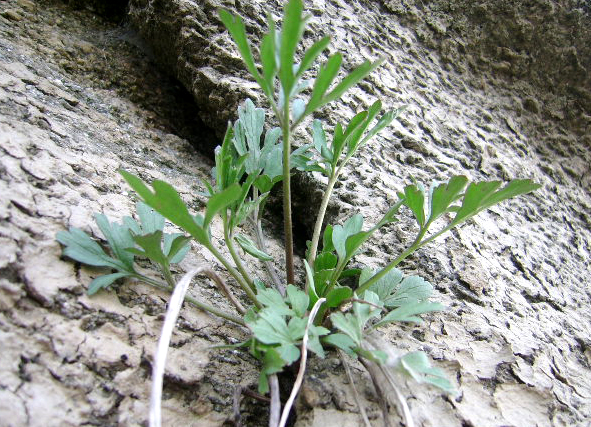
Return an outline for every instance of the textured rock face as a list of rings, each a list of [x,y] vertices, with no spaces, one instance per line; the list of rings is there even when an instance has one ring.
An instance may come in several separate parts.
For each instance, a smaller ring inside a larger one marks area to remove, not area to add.
[[[418,426],[585,426],[591,418],[590,264],[591,230],[589,107],[589,10],[568,2],[449,2],[308,0],[305,5],[312,18],[306,44],[328,33],[350,65],[383,56],[387,63],[339,103],[325,109],[329,126],[346,119],[378,97],[389,107],[409,105],[402,118],[364,150],[339,188],[334,222],[360,211],[370,224],[385,211],[410,176],[425,182],[463,173],[475,180],[531,177],[545,186],[534,194],[499,206],[424,250],[402,267],[430,279],[449,311],[427,317],[425,325],[387,330],[387,339],[398,349],[425,349],[454,380],[458,393],[448,397],[431,388],[417,386],[404,390]],[[54,233],[72,225],[99,235],[91,215],[98,210],[116,219],[131,212],[133,203],[116,171],[121,166],[149,179],[162,178],[174,184],[188,201],[202,188],[195,177],[206,180],[211,164],[192,150],[187,138],[196,143],[222,132],[243,97],[259,98],[215,12],[218,6],[234,9],[246,18],[248,31],[257,40],[264,28],[264,8],[279,16],[279,2],[189,1],[131,1],[129,18],[144,39],[83,12],[74,13],[58,4],[21,1],[1,6],[0,27],[0,417],[11,425],[141,425],[146,421],[150,362],[167,296],[131,282],[90,299],[84,289],[97,272],[61,260]],[[234,385],[254,386],[257,366],[243,353],[209,350],[209,346],[244,339],[243,332],[194,310],[185,307],[167,371],[164,416],[166,425],[222,425],[230,416]],[[360,425],[354,401],[337,358],[313,362],[300,403],[297,425]],[[413,237],[411,221],[407,218],[374,241],[358,261],[376,267],[395,255]],[[191,111],[215,130],[173,121],[176,102],[185,96],[154,68],[155,63],[178,79],[193,96],[197,105],[184,103],[175,111]],[[375,396],[361,370],[352,371],[371,416],[378,416]],[[265,407],[244,400],[245,425],[265,425]],[[302,184],[300,197],[310,199],[321,182],[314,177]],[[221,305],[207,285],[196,290],[201,296]],[[198,247],[185,267],[204,258]]]

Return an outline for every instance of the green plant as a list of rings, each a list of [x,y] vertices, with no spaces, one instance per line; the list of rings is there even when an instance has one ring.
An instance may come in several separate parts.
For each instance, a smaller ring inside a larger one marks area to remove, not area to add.
[[[365,228],[362,215],[353,215],[341,225],[324,225],[326,209],[335,185],[348,162],[370,139],[393,121],[403,109],[382,112],[382,103],[378,101],[356,115],[346,124],[337,123],[328,137],[321,120],[312,120],[310,142],[292,150],[292,134],[306,119],[327,104],[337,100],[350,88],[369,75],[381,63],[366,61],[336,82],[342,59],[339,53],[331,55],[311,80],[312,66],[329,45],[329,37],[319,40],[304,52],[298,64],[296,52],[306,23],[301,0],[290,0],[285,7],[281,32],[269,15],[269,31],[263,36],[258,52],[261,65],[256,65],[242,19],[224,10],[219,10],[219,16],[233,38],[248,70],[262,90],[279,126],[265,131],[266,112],[247,99],[238,110],[238,119],[228,126],[223,142],[216,150],[212,184],[206,183],[207,202],[204,214],[192,214],[175,189],[164,181],[155,181],[149,186],[139,178],[124,170],[120,173],[142,200],[138,205],[139,223],[126,217],[121,224],[110,224],[104,216],[98,214],[96,219],[111,249],[112,256],[107,255],[100,246],[78,229],[58,233],[58,240],[65,246],[64,254],[83,263],[115,269],[114,273],[99,277],[90,284],[89,293],[94,293],[119,278],[130,277],[171,291],[176,287],[169,265],[182,260],[192,238],[216,257],[249,300],[250,305],[246,310],[225,283],[210,270],[202,267],[234,305],[240,317],[187,297],[189,303],[250,329],[252,338],[238,346],[246,349],[262,363],[258,391],[272,394],[270,426],[284,425],[290,405],[289,401],[280,420],[276,373],[300,360],[300,370],[292,394],[294,398],[305,367],[307,349],[322,358],[329,346],[361,359],[373,376],[382,375],[396,391],[407,425],[413,425],[406,403],[396,387],[393,370],[448,391],[453,387],[439,369],[432,367],[425,353],[415,352],[395,357],[384,350],[373,331],[393,322],[421,322],[419,315],[443,309],[443,305],[429,300],[433,286],[419,276],[404,276],[397,266],[409,256],[447,231],[503,200],[533,191],[540,186],[528,180],[514,180],[503,186],[499,181],[470,183],[466,177],[456,175],[444,183],[434,182],[427,191],[419,182],[408,185],[398,195],[398,200],[377,223]],[[290,174],[294,168],[307,172],[319,172],[328,179],[303,267],[306,283],[296,283],[292,236]],[[376,231],[395,222],[403,206],[409,209],[418,224],[417,235],[409,247],[378,271],[368,268],[350,268],[351,261]],[[285,235],[285,281],[277,276],[273,259],[266,251],[261,221],[269,193],[277,182],[282,182]],[[134,266],[134,256],[146,257],[159,266],[165,283],[140,274]],[[268,282],[252,274],[238,249],[264,262],[268,273]],[[221,221],[228,258],[213,243],[210,226],[216,216]],[[183,233],[163,234],[164,218],[180,228]],[[183,291],[174,292],[180,304],[195,270],[183,280]],[[253,230],[254,237],[244,234],[247,229]]]

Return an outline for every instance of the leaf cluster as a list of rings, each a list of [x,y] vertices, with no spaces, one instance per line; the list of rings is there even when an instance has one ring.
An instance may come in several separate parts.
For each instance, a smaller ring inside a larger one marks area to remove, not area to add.
[[[67,231],[61,231],[57,233],[57,240],[65,246],[62,254],[78,262],[97,267],[105,267],[116,272],[96,277],[89,286],[88,294],[91,295],[112,284],[115,280],[126,277],[144,278],[137,270],[135,266],[135,256],[149,259],[158,265],[163,272],[169,272],[171,264],[178,263],[183,260],[190,248],[189,239],[180,233],[164,233],[165,218],[140,201],[136,206],[139,221],[129,217],[124,217],[121,223],[112,223],[102,214],[96,214],[95,219],[107,242],[110,254],[104,251],[103,247],[82,230],[72,227]]]

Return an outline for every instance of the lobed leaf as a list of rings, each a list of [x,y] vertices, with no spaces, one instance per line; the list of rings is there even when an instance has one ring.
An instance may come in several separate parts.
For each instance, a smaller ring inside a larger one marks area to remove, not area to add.
[[[200,243],[205,244],[209,241],[209,237],[203,226],[197,223],[194,217],[190,215],[186,206],[175,189],[169,184],[163,181],[156,180],[152,184],[154,192],[149,189],[142,180],[124,170],[120,170],[120,174],[147,204],[174,224],[193,236]]]
[[[128,271],[133,271],[134,256],[125,249],[135,245],[128,227],[124,225],[116,223],[110,223],[106,216],[102,214],[95,214],[95,220],[101,231],[107,240],[112,252],[115,257],[123,263]]]
[[[380,321],[373,326],[376,327],[389,323],[397,321],[402,322],[406,322],[421,323],[421,319],[417,315],[435,311],[440,311],[444,309],[443,304],[424,301],[413,300],[408,302],[404,305],[397,308],[386,315]]]
[[[131,273],[125,272],[119,272],[100,276],[92,280],[87,291],[88,295],[93,295],[100,290],[109,286],[116,280],[120,278],[127,277],[131,275]]]
[[[93,266],[102,267],[108,267],[119,270],[126,270],[127,266],[120,261],[111,257],[106,254],[101,246],[83,231],[77,228],[70,227],[69,231],[62,231],[58,232],[56,238],[64,247],[63,254],[68,257],[78,262]]]

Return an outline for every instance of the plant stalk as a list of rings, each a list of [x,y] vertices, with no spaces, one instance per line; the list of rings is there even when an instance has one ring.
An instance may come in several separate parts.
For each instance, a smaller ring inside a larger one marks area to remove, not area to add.
[[[312,241],[308,258],[308,263],[313,270],[314,267],[314,261],[316,257],[319,242],[325,215],[335,184],[338,178],[338,174],[336,171],[331,178],[330,178],[321,203],[318,214],[314,229]],[[308,288],[308,283],[306,283],[306,292]]]
[[[238,271],[233,267],[213,245],[210,242],[206,247],[224,266],[227,270],[234,278],[250,299],[258,308],[262,307],[256,296],[254,292]]]
[[[291,142],[289,116],[289,100],[285,100],[284,113],[283,117],[281,121],[283,136],[283,201],[284,223],[285,247],[286,277],[287,284],[294,284],[295,280],[294,270],[293,249],[293,236],[292,223],[291,200],[290,167]]]

